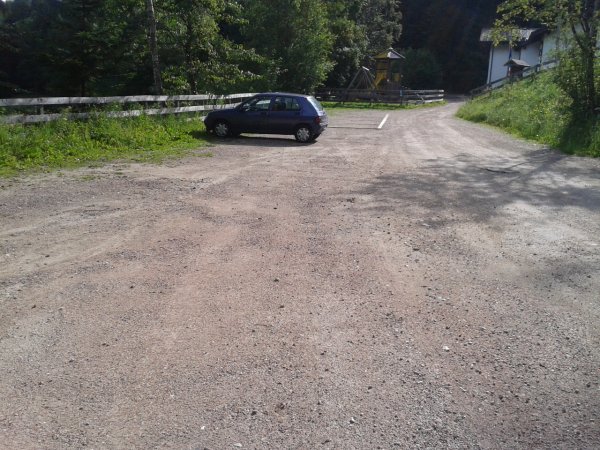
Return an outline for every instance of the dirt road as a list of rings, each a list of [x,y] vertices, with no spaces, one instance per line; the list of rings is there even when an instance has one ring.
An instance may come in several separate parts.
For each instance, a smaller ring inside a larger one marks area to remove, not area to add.
[[[439,108],[392,112],[380,131],[385,112],[334,113],[331,128],[313,145],[301,146],[287,138],[241,137],[213,147],[214,158],[193,157],[161,166],[119,165],[0,181],[0,448],[8,448],[350,449],[441,448],[600,448],[600,161],[568,157],[453,118],[456,103]]]

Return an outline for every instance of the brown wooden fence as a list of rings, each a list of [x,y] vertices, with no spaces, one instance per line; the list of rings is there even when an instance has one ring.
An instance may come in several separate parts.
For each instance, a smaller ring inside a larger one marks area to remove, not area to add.
[[[444,90],[379,90],[357,89],[323,89],[316,93],[317,98],[324,101],[349,102],[393,103],[404,104],[418,104],[438,102],[443,101],[445,94]]]

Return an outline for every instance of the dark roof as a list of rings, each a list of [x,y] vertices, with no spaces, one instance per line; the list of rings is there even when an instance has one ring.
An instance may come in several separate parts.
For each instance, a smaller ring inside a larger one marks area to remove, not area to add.
[[[548,29],[541,27],[543,28],[524,28],[516,30],[512,37],[513,45],[517,48],[539,40],[548,32]],[[493,42],[492,36],[492,32],[490,28],[484,28],[481,33],[480,38],[480,42]],[[508,42],[510,39],[509,33],[505,33],[502,42]]]
[[[396,51],[392,48],[389,48],[387,52],[383,52],[375,56],[374,59],[405,59],[405,57],[401,54]]]
[[[505,62],[504,66],[519,67],[531,67],[531,65],[525,61],[516,59],[510,59],[506,64]]]

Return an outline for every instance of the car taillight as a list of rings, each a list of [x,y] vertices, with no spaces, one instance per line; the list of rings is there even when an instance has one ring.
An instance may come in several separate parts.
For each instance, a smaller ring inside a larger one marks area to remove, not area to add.
[[[314,121],[316,124],[320,124],[321,122],[321,117],[316,117]]]

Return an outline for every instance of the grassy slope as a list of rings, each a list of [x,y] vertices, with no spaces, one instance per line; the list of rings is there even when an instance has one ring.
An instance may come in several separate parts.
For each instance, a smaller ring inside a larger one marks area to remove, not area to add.
[[[160,161],[166,158],[183,155],[206,144],[204,137],[204,126],[200,118],[142,116],[128,119],[110,119],[102,117],[88,121],[73,121],[61,120],[41,125],[16,125],[12,126],[0,125],[0,176],[12,175],[24,171],[46,170],[67,167],[95,164],[112,160],[139,161]]]
[[[548,145],[571,154],[600,157],[600,120],[594,119],[585,121],[577,120],[570,111],[570,101],[552,80],[550,73],[545,73],[533,79],[528,79],[495,91],[489,95],[469,102],[459,110],[458,116],[469,121],[485,123],[502,128],[516,135]]]

